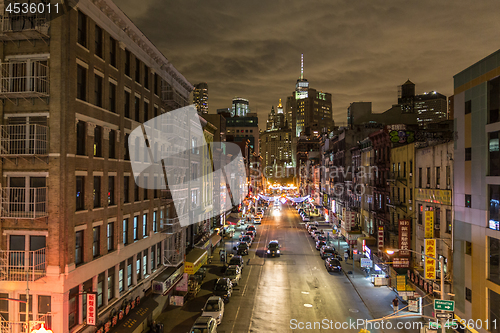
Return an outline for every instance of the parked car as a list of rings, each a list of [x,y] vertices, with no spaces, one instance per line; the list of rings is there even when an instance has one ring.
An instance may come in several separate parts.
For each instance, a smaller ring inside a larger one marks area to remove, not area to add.
[[[311,231],[311,237],[314,238],[318,235],[323,235],[324,233],[324,231],[322,230],[313,230],[315,231]]]
[[[240,243],[243,242],[247,243],[250,248],[252,244],[252,239],[249,235],[245,235],[241,238]]]
[[[243,241],[239,243],[237,247],[237,254],[240,255],[248,255],[249,251],[249,246],[247,242]]]
[[[322,246],[320,250],[320,255],[322,259],[325,259],[329,257],[335,257],[336,253],[334,248],[330,246]]]
[[[342,270],[342,268],[339,260],[335,258],[330,257],[325,259],[325,266],[328,272],[339,272],[339,274]]]
[[[309,222],[310,221],[310,217],[306,215],[305,216],[304,215],[302,219],[303,221],[304,222]]]
[[[254,218],[253,221],[254,224],[261,224],[261,218]]]
[[[213,317],[216,321],[217,325],[220,325],[224,314],[224,303],[221,297],[219,296],[211,296],[213,297],[209,297],[205,304],[205,305],[202,310],[202,316],[209,316]]]
[[[328,237],[324,236],[324,234],[320,234],[316,236],[315,240],[318,241],[320,240],[325,241],[328,239],[326,238]]]
[[[255,237],[255,233],[252,231],[248,230],[245,234],[246,236],[250,236],[252,239],[252,243]]]
[[[198,318],[197,318],[195,322],[189,332],[192,333],[217,333],[217,323],[215,319],[213,317],[209,316],[202,316]]]
[[[219,278],[216,282],[214,288],[214,295],[216,296],[220,296],[223,300],[227,302],[231,296],[232,294],[233,288],[231,280],[228,278]]]
[[[268,245],[267,248],[267,256],[270,257],[276,257],[274,256],[280,257],[281,253],[280,252],[280,246],[278,241],[276,240],[271,240]]]
[[[318,250],[322,249],[320,248],[326,245],[326,241],[325,241],[320,240],[316,242],[316,249]]]
[[[232,265],[228,267],[225,272],[225,277],[229,278],[234,286],[236,286],[238,285],[241,278],[241,269],[238,267],[240,266]]]
[[[239,266],[241,270],[242,270],[244,266],[244,262],[243,258],[240,255],[236,255],[231,258],[228,264],[229,266],[231,265],[235,265]]]
[[[317,227],[313,225],[310,225],[307,230],[308,232],[309,233],[310,233],[315,230],[317,230]]]
[[[256,227],[254,225],[250,225],[248,226],[247,226],[246,230],[249,231],[253,231],[255,234],[256,236]]]

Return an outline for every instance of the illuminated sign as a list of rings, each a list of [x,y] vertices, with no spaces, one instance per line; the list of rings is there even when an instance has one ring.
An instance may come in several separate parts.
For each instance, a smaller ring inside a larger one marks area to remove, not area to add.
[[[383,226],[379,226],[378,229],[378,237],[377,239],[378,243],[378,247],[379,251],[382,251],[384,246],[384,228]]]
[[[86,306],[87,314],[87,322],[86,320],[87,325],[92,326],[96,326],[97,312],[96,295],[98,294],[94,293],[87,293],[87,302]]]
[[[433,203],[448,205],[452,205],[452,190],[426,189],[422,189],[418,188],[420,189],[415,189],[415,200]]]
[[[409,252],[410,246],[409,241],[410,243],[410,220],[408,219],[400,219],[399,222],[399,247],[401,250],[400,249],[399,254],[402,258],[403,257],[409,256]]]
[[[434,212],[432,211],[425,211],[425,227],[424,238],[433,238],[434,236]]]
[[[308,98],[308,91],[296,91],[295,94],[295,99],[297,100],[301,99],[305,99]]]
[[[426,279],[436,280],[436,260],[425,257],[425,270],[424,274]],[[428,256],[435,258],[436,256],[436,239],[425,239],[425,254]]]

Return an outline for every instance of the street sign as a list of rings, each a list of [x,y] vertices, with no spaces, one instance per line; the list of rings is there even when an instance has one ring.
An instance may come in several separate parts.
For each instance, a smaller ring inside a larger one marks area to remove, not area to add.
[[[434,300],[434,308],[435,310],[439,310],[453,312],[454,310],[455,303],[454,301],[442,300],[436,300],[438,299]]]
[[[361,258],[360,261],[360,265],[362,268],[371,267],[373,266],[372,260],[368,258]]]
[[[436,318],[441,319],[445,319],[450,320],[454,318],[454,312],[436,312],[435,315]]]

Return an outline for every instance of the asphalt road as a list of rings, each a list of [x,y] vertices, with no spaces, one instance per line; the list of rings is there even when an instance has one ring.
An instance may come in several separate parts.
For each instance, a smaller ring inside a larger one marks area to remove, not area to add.
[[[299,215],[293,207],[283,204],[279,215],[269,209],[257,230],[257,234],[249,255],[245,256],[246,265],[240,285],[235,291],[230,301],[226,306],[223,321],[216,331],[220,333],[263,332],[357,332],[363,327],[348,324],[356,324],[359,320],[372,319],[368,310],[352,285],[343,273],[331,273],[327,272],[312,239],[306,231]],[[268,241],[278,239],[282,247],[282,257],[274,258],[266,258],[265,252]]]

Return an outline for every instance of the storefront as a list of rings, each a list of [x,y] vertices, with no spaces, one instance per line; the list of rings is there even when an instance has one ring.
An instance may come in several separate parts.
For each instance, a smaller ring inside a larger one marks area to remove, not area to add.
[[[111,329],[107,328],[114,323],[111,321],[98,328],[96,333],[104,333],[108,332],[113,333],[141,333],[147,331],[148,324],[152,322],[152,313],[159,305],[154,296],[149,296],[141,300],[138,296],[127,308],[123,314],[117,315],[122,317],[120,321],[116,322],[116,326]],[[118,320],[119,316],[116,320]]]

